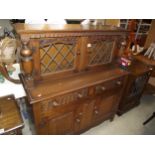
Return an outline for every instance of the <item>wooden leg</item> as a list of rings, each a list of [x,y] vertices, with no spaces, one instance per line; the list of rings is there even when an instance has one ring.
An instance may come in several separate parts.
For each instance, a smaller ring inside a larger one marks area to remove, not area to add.
[[[17,135],[22,135],[22,130],[20,129],[17,130]]]
[[[113,115],[110,119],[110,123],[111,122],[114,120],[114,116]]]

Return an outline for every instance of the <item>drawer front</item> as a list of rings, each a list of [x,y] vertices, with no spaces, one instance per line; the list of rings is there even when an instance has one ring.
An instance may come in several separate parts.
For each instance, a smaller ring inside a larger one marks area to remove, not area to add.
[[[57,113],[61,111],[62,112],[66,110],[66,108],[72,108],[74,105],[73,104],[80,100],[84,99],[88,97],[88,89],[86,88],[84,89],[78,90],[75,92],[70,93],[60,96],[53,98],[52,98],[49,100],[48,100],[41,102],[40,108],[42,118],[43,117],[53,116],[57,115]]]
[[[120,90],[122,87],[124,82],[124,78],[123,77],[113,80],[111,80],[107,82],[105,82],[95,86],[95,94],[98,94],[96,95],[101,94],[102,94],[106,92],[109,92],[111,90]]]

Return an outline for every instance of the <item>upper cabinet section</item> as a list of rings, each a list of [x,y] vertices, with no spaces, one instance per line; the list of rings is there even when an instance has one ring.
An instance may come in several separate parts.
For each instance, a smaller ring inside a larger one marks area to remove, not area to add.
[[[128,31],[121,28],[116,27],[112,26],[100,26],[102,25],[97,26],[87,25],[84,26],[75,24],[75,25],[69,24],[71,25],[35,25],[19,24],[14,25],[15,30],[19,36],[23,45],[23,49],[21,52],[22,57],[21,62],[21,66],[24,74],[28,77],[37,80],[41,79],[47,75],[51,75],[55,74],[60,75],[68,75],[83,71],[90,69],[90,70],[98,66],[103,66],[112,62],[116,56],[118,56],[119,51],[122,42],[126,39],[128,35]],[[29,52],[26,51],[29,50]]]

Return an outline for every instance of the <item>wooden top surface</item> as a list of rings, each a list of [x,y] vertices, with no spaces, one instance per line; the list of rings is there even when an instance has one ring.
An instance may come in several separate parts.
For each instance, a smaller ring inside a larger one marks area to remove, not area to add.
[[[135,59],[131,64],[131,66],[129,66],[128,71],[132,73],[133,75],[138,76],[144,73],[149,71],[149,69],[146,65],[139,61]]]
[[[73,32],[71,31],[77,32],[92,31],[96,32],[101,31],[110,31],[121,32],[125,31],[123,32],[128,32],[127,30],[114,26],[102,25],[104,26],[100,25],[98,26],[86,25],[85,26],[78,24],[72,24],[58,25],[54,24],[56,25],[46,24],[29,24],[17,23],[19,24],[15,24],[14,27],[17,33],[22,34],[40,33],[51,32]]]
[[[143,55],[137,55],[135,56],[134,57],[134,58],[140,61],[149,66],[151,66],[155,67],[155,60],[150,59],[147,57]]]
[[[7,132],[12,130],[16,128],[22,127],[23,126],[23,122],[20,114],[19,107],[18,107],[13,95],[8,95],[10,96],[0,97],[0,129],[4,129],[4,132]]]
[[[28,95],[30,102],[31,103],[32,103],[53,97],[67,93],[91,86],[96,85],[94,84],[99,84],[105,81],[114,79],[122,76],[128,74],[127,72],[122,70],[118,68],[114,68],[116,69],[107,70],[98,72],[99,71],[93,72],[89,72],[75,76],[70,77],[57,80],[50,80],[39,82],[40,83],[32,88],[28,88],[25,81],[24,82],[24,77],[22,78],[21,79],[25,86],[26,91]]]

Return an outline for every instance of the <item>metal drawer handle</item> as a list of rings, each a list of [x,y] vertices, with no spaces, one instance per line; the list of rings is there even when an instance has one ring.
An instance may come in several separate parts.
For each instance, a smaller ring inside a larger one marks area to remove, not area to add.
[[[93,44],[89,43],[87,44],[87,48],[89,48],[93,46],[91,45]]]
[[[123,83],[121,81],[117,81],[116,83],[117,85],[121,85]]]
[[[106,87],[102,86],[101,89],[103,91],[107,90],[106,89]]]
[[[80,93],[78,93],[78,98],[82,98],[84,96]]]
[[[76,121],[78,123],[82,122],[81,121],[81,120],[77,118]]]
[[[96,110],[93,112],[97,115],[100,113],[98,112],[100,111]]]
[[[84,114],[81,112],[78,114],[81,116]]]
[[[59,106],[59,103],[55,101],[53,101],[53,106]]]

